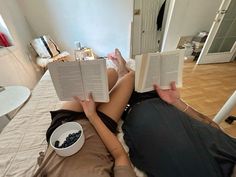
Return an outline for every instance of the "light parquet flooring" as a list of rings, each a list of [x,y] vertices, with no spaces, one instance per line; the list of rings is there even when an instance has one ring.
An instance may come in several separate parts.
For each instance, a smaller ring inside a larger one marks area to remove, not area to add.
[[[183,80],[183,86],[180,90],[182,99],[191,106],[200,112],[212,118],[213,118],[236,89],[236,61],[229,63],[218,64],[202,65],[195,65],[195,62],[188,62],[184,63]],[[236,120],[231,126],[223,121],[220,125],[226,132],[235,137],[236,137]],[[230,115],[236,116],[236,105]]]

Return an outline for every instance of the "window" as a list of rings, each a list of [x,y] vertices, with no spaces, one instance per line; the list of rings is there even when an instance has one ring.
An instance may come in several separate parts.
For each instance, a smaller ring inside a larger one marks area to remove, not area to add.
[[[8,47],[13,45],[12,44],[13,41],[9,31],[1,15],[0,16],[0,48],[4,47]]]

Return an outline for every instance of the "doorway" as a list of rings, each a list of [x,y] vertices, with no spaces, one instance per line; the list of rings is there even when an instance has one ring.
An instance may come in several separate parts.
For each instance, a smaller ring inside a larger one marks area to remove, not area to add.
[[[226,62],[230,62],[235,54],[236,50],[236,10],[235,12],[236,6],[236,0],[223,0],[221,5],[218,11],[212,26],[205,44],[197,62],[197,64],[218,63]]]
[[[132,57],[133,57],[140,54],[160,51],[160,44],[163,37],[162,37],[164,33],[165,21],[167,15],[168,3],[169,5],[168,0],[138,0],[134,0],[134,12],[132,28]],[[162,26],[158,31],[157,28],[157,18],[159,14],[160,10],[164,3],[165,2],[166,2],[163,8],[164,8],[164,12],[162,20]]]

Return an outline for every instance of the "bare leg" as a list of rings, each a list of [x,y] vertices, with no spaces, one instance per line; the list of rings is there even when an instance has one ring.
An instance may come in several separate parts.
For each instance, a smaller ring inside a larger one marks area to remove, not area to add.
[[[108,69],[107,70],[108,80],[108,84],[109,90],[111,90],[117,82],[118,78],[118,74],[115,69],[110,68]]]
[[[116,123],[117,122],[119,121],[124,110],[128,102],[133,90],[134,86],[134,73],[135,72],[131,71],[130,72],[121,78],[113,88],[110,94],[110,102],[108,103],[103,103],[99,105],[97,109],[113,119]]]
[[[66,101],[68,102],[64,102],[62,106],[62,109],[70,110],[79,112],[83,112],[83,108],[82,107],[78,101]],[[110,68],[107,70],[108,80],[108,85],[110,91],[113,88],[116,83],[118,79],[118,74],[115,69]]]
[[[129,72],[129,71],[126,66],[126,62],[125,60],[118,49],[115,49],[115,57],[111,58],[114,64],[117,66],[118,70],[118,72],[117,70],[119,78],[123,77],[123,76]]]

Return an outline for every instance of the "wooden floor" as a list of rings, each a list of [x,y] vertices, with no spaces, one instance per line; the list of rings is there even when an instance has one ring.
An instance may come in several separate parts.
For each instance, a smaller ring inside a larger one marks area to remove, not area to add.
[[[214,118],[217,112],[219,111],[226,101],[233,93],[236,89],[236,62],[227,63],[221,64],[199,65],[195,65],[195,62],[184,63],[183,82],[183,88],[180,89],[182,99],[194,108],[200,112],[210,117],[210,118]],[[223,121],[220,125],[226,132],[235,137],[236,137],[236,120],[231,126]],[[230,115],[236,116],[236,105]]]

